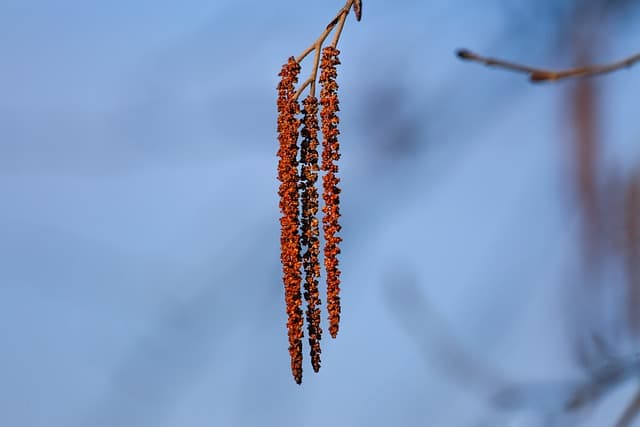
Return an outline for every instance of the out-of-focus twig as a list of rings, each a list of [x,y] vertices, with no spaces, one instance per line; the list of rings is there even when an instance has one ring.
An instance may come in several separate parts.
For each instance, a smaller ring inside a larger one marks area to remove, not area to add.
[[[482,361],[478,356],[468,351],[456,338],[446,321],[439,314],[420,289],[415,278],[405,273],[390,275],[385,282],[384,289],[390,309],[403,327],[419,345],[421,353],[425,356],[427,362],[450,379],[466,389],[480,395],[502,388],[505,383],[504,376]]]
[[[435,312],[415,281],[408,277],[398,280],[395,274],[396,279],[387,283],[385,288],[391,308],[408,332],[419,341],[421,349],[428,358],[430,363],[434,364],[447,376],[475,394],[488,396],[491,403],[497,410],[510,412],[531,409],[547,415],[564,413],[577,410],[595,402],[618,385],[631,378],[640,378],[640,354],[623,357],[610,357],[590,371],[586,378],[524,383],[508,381],[505,376],[486,364],[479,361],[476,355],[464,350],[463,346],[455,339],[448,326]]]
[[[628,405],[623,413],[616,423],[614,427],[630,427],[632,422],[640,412],[640,390],[637,390],[632,401]]]
[[[596,265],[596,259],[602,252],[602,245],[605,237],[603,233],[602,196],[599,186],[604,172],[601,162],[601,153],[600,124],[602,120],[600,112],[599,81],[593,80],[581,80],[567,92],[569,108],[572,137],[571,142],[575,192],[579,210],[582,216],[583,238],[582,244],[589,265]],[[577,44],[576,51],[576,59],[581,60],[589,59],[590,55],[586,42],[582,41]]]
[[[513,410],[528,408],[537,408],[544,412],[554,410],[559,412],[574,411],[593,403],[609,392],[615,387],[627,380],[634,377],[640,377],[640,358],[637,354],[624,358],[614,358],[610,360],[591,372],[590,376],[586,379],[581,381],[562,381],[537,383],[509,384],[495,395],[494,402],[499,408]]]
[[[627,271],[627,293],[626,297],[628,320],[630,329],[636,338],[640,332],[640,226],[640,180],[640,170],[637,170],[630,180],[627,186],[624,197],[625,239],[625,264]]]
[[[489,66],[497,67],[516,72],[528,74],[531,82],[551,82],[571,78],[589,77],[608,73],[633,66],[635,63],[640,62],[640,53],[631,56],[625,59],[607,64],[597,65],[592,65],[556,71],[542,69],[494,58],[483,56],[466,49],[459,49],[456,53],[459,58],[465,60],[474,61]]]

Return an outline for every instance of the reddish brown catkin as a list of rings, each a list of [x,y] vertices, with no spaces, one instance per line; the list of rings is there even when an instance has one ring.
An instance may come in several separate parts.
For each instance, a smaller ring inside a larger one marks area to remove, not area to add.
[[[340,52],[335,47],[329,46],[323,49],[320,67],[321,70],[319,80],[321,86],[320,103],[322,107],[320,112],[323,138],[322,169],[325,173],[323,177],[323,198],[324,202],[323,213],[323,228],[325,239],[324,258],[327,286],[327,306],[329,322],[329,331],[333,339],[336,337],[339,329],[340,313],[340,273],[337,256],[340,252],[339,245],[342,239],[336,235],[341,229],[339,222],[340,212],[339,208],[340,196],[339,179],[336,175],[338,168],[337,162],[340,157],[338,136],[339,132],[338,127],[339,119],[336,113],[339,109],[337,92],[338,86],[335,80],[337,76],[336,66],[340,63],[338,56]]]
[[[279,149],[278,178],[281,183],[279,190],[281,216],[281,260],[283,267],[283,279],[285,290],[286,309],[288,316],[287,324],[292,373],[296,383],[300,384],[302,380],[302,356],[303,318],[301,307],[301,274],[300,237],[298,232],[299,222],[299,208],[298,185],[299,178],[297,157],[298,153],[297,139],[300,122],[295,116],[300,113],[299,105],[295,97],[295,88],[300,70],[300,66],[292,56],[280,71],[281,80],[278,86],[278,98],[277,102],[278,114],[278,131]]]
[[[303,266],[305,273],[304,296],[307,302],[307,308],[306,317],[308,328],[311,361],[314,371],[318,372],[320,368],[320,343],[322,331],[320,324],[320,307],[321,301],[319,297],[318,280],[320,273],[319,254],[320,250],[318,214],[318,192],[316,188],[316,183],[319,169],[318,162],[319,157],[318,152],[318,100],[310,94],[303,102],[303,127],[301,133],[303,139],[301,145],[301,181],[302,185],[301,198],[302,202],[301,241],[306,250],[303,256]]]

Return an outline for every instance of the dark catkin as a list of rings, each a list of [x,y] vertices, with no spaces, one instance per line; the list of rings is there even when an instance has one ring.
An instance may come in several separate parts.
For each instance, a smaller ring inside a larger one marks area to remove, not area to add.
[[[302,138],[300,159],[301,163],[301,203],[302,207],[301,226],[301,242],[306,251],[302,257],[305,274],[304,295],[307,305],[306,318],[307,322],[311,361],[314,371],[318,372],[320,368],[320,343],[322,332],[320,324],[320,301],[318,286],[318,280],[320,273],[319,255],[320,249],[318,213],[319,205],[316,184],[319,169],[318,140],[319,127],[318,122],[318,99],[310,94],[303,102],[303,127],[301,131]]]
[[[302,358],[303,314],[301,308],[301,254],[299,227],[299,208],[298,185],[299,180],[297,156],[298,152],[297,140],[300,122],[295,116],[301,112],[295,96],[295,88],[300,70],[300,66],[292,56],[283,66],[279,75],[281,79],[278,88],[278,98],[277,102],[278,114],[278,131],[279,149],[278,178],[281,183],[279,189],[281,217],[281,260],[283,268],[283,279],[285,290],[285,299],[288,318],[287,323],[292,373],[296,383],[300,384],[302,380]]]
[[[321,86],[320,103],[322,107],[320,112],[323,138],[323,147],[321,168],[324,173],[323,180],[323,230],[325,239],[324,256],[324,263],[326,272],[327,292],[327,305],[330,335],[335,338],[338,333],[341,309],[340,304],[340,273],[337,256],[340,252],[339,245],[342,239],[337,234],[341,229],[339,222],[340,212],[339,208],[340,196],[339,179],[336,175],[338,171],[337,161],[341,158],[339,152],[338,129],[339,119],[336,113],[339,109],[339,103],[337,94],[338,86],[336,82],[337,72],[336,66],[340,63],[338,56],[340,52],[335,47],[329,46],[323,49],[320,70],[319,82]]]

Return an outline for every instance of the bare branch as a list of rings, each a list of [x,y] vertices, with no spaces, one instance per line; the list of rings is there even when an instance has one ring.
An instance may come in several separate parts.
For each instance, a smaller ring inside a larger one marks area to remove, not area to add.
[[[455,53],[459,58],[465,60],[474,61],[489,66],[497,67],[516,72],[528,74],[531,82],[552,82],[564,79],[575,78],[589,77],[608,73],[633,66],[635,63],[640,62],[640,53],[631,56],[625,59],[607,64],[586,66],[557,71],[541,69],[532,67],[494,58],[482,56],[466,49],[460,49]]]

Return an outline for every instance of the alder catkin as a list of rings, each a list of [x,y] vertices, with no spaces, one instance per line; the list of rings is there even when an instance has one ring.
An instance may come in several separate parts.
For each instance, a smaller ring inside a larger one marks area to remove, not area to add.
[[[281,79],[278,85],[278,121],[277,128],[278,132],[279,148],[278,178],[281,183],[279,189],[281,217],[281,260],[283,268],[283,279],[285,290],[286,311],[288,316],[287,324],[292,373],[296,383],[300,384],[302,380],[302,353],[303,319],[301,307],[301,266],[299,224],[299,209],[298,186],[299,179],[297,158],[298,154],[297,138],[300,122],[295,116],[300,113],[299,105],[295,97],[295,88],[300,70],[300,66],[292,56],[283,66],[279,75]]]
[[[321,247],[324,242],[322,258],[326,277],[326,304],[329,334],[335,339],[338,333],[341,313],[339,256],[340,252],[340,181],[338,177],[339,135],[337,67],[340,63],[337,45],[347,16],[352,9],[358,22],[362,17],[362,0],[347,0],[316,41],[297,57],[290,57],[281,69],[277,103],[278,113],[277,125],[279,146],[278,177],[280,184],[278,193],[280,197],[281,254],[291,369],[295,382],[302,384],[302,353],[305,319],[307,330],[311,365],[316,373],[321,367],[321,340],[323,332],[321,325],[321,301],[319,287],[321,272]],[[310,76],[297,85],[302,63],[311,53],[315,53]],[[319,175],[322,175],[322,218],[319,219]],[[323,47],[330,33],[335,32],[330,46]],[[307,96],[300,107],[298,100],[306,90]],[[306,301],[306,313],[302,309],[302,297]],[[316,82],[320,88],[320,94],[316,99]],[[323,138],[320,145],[318,136],[321,132]],[[319,234],[322,227],[322,242]]]
[[[337,94],[338,86],[336,82],[337,72],[336,66],[340,63],[338,56],[340,52],[334,47],[330,46],[323,49],[320,70],[319,82],[321,86],[320,103],[322,108],[320,114],[323,139],[323,148],[321,169],[325,173],[323,177],[323,230],[325,239],[324,258],[327,286],[327,305],[330,335],[335,338],[338,334],[341,309],[340,304],[340,273],[337,256],[340,252],[339,245],[342,239],[337,234],[342,229],[339,223],[340,211],[339,207],[340,199],[340,193],[337,162],[340,157],[339,151],[338,130],[339,119],[337,115],[339,101]]]

